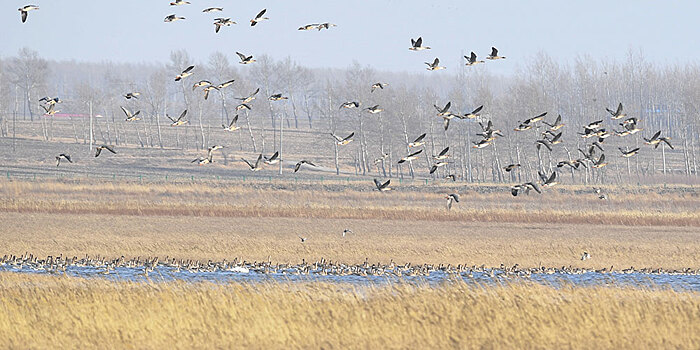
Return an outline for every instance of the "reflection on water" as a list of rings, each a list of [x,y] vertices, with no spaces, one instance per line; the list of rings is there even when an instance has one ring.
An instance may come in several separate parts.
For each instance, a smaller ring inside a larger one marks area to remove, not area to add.
[[[498,269],[486,269],[482,271],[468,271],[457,273],[448,273],[441,271],[433,271],[426,275],[415,276],[405,275],[400,276],[392,270],[384,271],[381,275],[329,274],[320,269],[310,270],[306,273],[300,273],[298,269],[291,268],[268,272],[264,270],[245,267],[237,267],[229,270],[199,271],[180,270],[173,267],[159,266],[147,273],[143,268],[117,267],[106,272],[105,268],[84,266],[67,266],[65,272],[56,272],[40,268],[8,266],[0,266],[0,271],[7,271],[21,273],[50,274],[65,274],[69,276],[88,278],[102,278],[112,280],[143,281],[170,281],[179,280],[189,282],[212,282],[216,283],[237,282],[249,283],[264,282],[326,282],[359,284],[364,285],[397,282],[433,285],[461,278],[464,282],[486,285],[517,281],[531,281],[557,287],[564,285],[577,286],[620,286],[650,288],[670,288],[680,291],[700,291],[700,275],[691,274],[611,273],[588,272],[575,274],[558,272],[549,274],[542,273],[522,274],[514,274]]]

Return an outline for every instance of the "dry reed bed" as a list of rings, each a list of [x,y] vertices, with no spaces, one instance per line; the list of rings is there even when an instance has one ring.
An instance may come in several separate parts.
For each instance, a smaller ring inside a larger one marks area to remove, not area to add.
[[[609,287],[561,288],[522,283],[485,287],[459,282],[444,284],[436,288],[403,284],[359,287],[345,284],[305,283],[224,284],[170,282],[146,283],[0,273],[0,348],[230,348],[449,348],[472,349],[495,348],[616,348],[625,349],[660,348],[699,348],[700,342],[700,294],[696,293]]]

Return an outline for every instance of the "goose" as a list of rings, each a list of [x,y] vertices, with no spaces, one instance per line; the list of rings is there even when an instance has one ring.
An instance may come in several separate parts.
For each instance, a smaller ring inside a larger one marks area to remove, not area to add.
[[[204,165],[213,163],[213,156],[210,152],[209,155],[205,158],[206,157],[201,157],[194,159],[194,160],[190,162],[193,163],[197,162],[199,166],[200,165]]]
[[[612,135],[610,132],[605,129],[601,129],[596,132],[596,135],[602,143],[602,139],[604,139]]]
[[[584,164],[579,160],[573,160],[575,161],[569,160],[561,160],[563,161],[559,161],[556,166],[559,168],[563,167],[564,166],[568,166],[575,169],[578,169],[579,166]]]
[[[120,107],[125,114],[126,115],[126,119],[125,119],[127,122],[136,121],[140,120],[141,119],[137,116],[140,114],[140,110],[135,113],[131,114],[133,113],[125,107],[121,106]]]
[[[661,131],[659,130],[650,138],[649,139],[645,138],[642,138],[645,140],[645,144],[651,145],[655,145],[662,141],[659,138]]]
[[[622,123],[618,124],[624,127],[629,124],[636,124],[641,120],[635,117],[632,117],[625,120]]]
[[[221,7],[208,7],[210,8],[206,8],[201,12],[205,13],[220,12],[222,12],[224,9]]]
[[[302,26],[297,29],[301,31],[306,31],[314,29],[318,29],[319,25],[320,24],[309,24]]]
[[[239,52],[236,52],[236,53],[240,58],[240,64],[248,64],[256,62],[252,55],[248,56],[245,55]]]
[[[604,162],[605,158],[605,154],[601,154],[600,158],[591,166],[594,168],[601,168],[609,164]]]
[[[514,163],[516,164],[510,164],[505,167],[504,166],[504,170],[507,172],[510,172],[517,169],[522,165],[518,163]]]
[[[183,125],[189,122],[190,121],[182,119],[186,116],[186,115],[188,111],[187,109],[183,111],[180,116],[176,119],[171,118],[170,116],[166,114],[166,117],[172,121],[172,122],[171,126],[175,127]]]
[[[446,178],[444,179],[448,180],[452,180],[453,182],[456,181],[456,175],[452,174],[450,174],[444,177]]]
[[[477,59],[477,55],[472,51],[470,56],[464,56],[464,57],[467,61],[466,66],[471,66],[482,63],[485,63],[485,61],[478,61]]]
[[[260,154],[253,165],[250,162],[243,158],[240,159],[245,162],[250,168],[250,170],[254,172],[262,169],[262,164],[261,166],[260,161],[262,158],[262,154]]]
[[[225,146],[217,145],[213,145],[208,148],[208,155],[210,156],[217,150],[225,148],[223,147]]]
[[[411,161],[417,159],[419,154],[423,152],[423,150],[422,149],[415,152],[409,154],[409,155],[402,158],[398,161],[398,164],[401,164],[407,161]]]
[[[190,4],[190,2],[189,1],[181,0],[176,0],[170,3],[171,6],[177,6]]]
[[[176,14],[172,14],[165,17],[164,22],[169,22],[167,23],[174,22],[179,20],[183,20],[187,19],[184,17],[180,17],[175,15]]]
[[[484,139],[477,142],[473,142],[474,145],[471,147],[479,149],[484,148],[490,145],[492,143],[489,141]]]
[[[408,144],[408,147],[411,148],[420,146],[425,144],[425,142],[423,141],[427,134],[428,133],[424,133],[419,136],[412,142]]]
[[[133,98],[134,99],[138,99],[139,95],[140,97],[140,92],[130,92],[124,95],[125,99],[129,100]]]
[[[639,153],[640,148],[638,147],[631,150],[625,150],[619,147],[618,146],[619,151],[623,154],[620,156],[627,158],[631,157]]]
[[[623,117],[626,117],[626,114],[623,113],[623,107],[622,103],[619,103],[619,104],[616,111],[614,111],[608,108],[606,108],[606,111],[610,113],[612,117],[610,118],[614,120],[625,118]]]
[[[584,251],[582,255],[581,260],[583,261],[587,260],[591,258],[590,254],[586,251]]]
[[[390,191],[391,189],[389,186],[391,180],[387,180],[386,182],[382,183],[378,180],[377,179],[373,179],[375,186],[376,187],[378,191],[383,192]]]
[[[59,166],[62,159],[69,161],[69,163],[73,163],[71,159],[70,155],[68,155],[63,153],[58,156],[54,157],[56,158],[57,162],[56,166],[58,167]]]
[[[522,122],[521,122],[518,127],[515,128],[514,131],[523,131],[528,130],[532,128],[532,126],[533,125]]]
[[[459,203],[460,198],[458,193],[452,193],[445,196],[445,197],[447,201],[447,207],[448,211],[451,210],[453,203]]]
[[[59,97],[52,98],[48,97],[44,97],[40,99],[39,98],[39,102],[42,102],[46,104],[47,105],[53,105],[58,103],[62,103],[62,102]]]
[[[237,99],[242,101],[242,104],[246,104],[254,100],[255,98],[255,97],[260,90],[260,88],[257,88],[253,93],[246,97],[236,98]],[[250,109],[249,107],[248,109]]]
[[[300,240],[302,244],[306,242],[307,238],[307,237],[298,236],[298,237]]]
[[[437,155],[433,155],[433,159],[436,160],[443,160],[448,158],[450,156],[447,154],[449,151],[450,147],[446,147]]]
[[[432,48],[426,46],[422,46],[422,37],[420,37],[415,40],[411,38],[411,46],[409,49],[409,50],[413,51],[417,51],[428,50]]]
[[[547,177],[543,177],[542,187],[551,187],[559,183],[556,180],[556,176],[557,174],[555,170],[547,179]],[[543,175],[545,174],[540,174]]]
[[[563,142],[561,139],[563,132],[559,132],[558,134],[554,134],[551,139],[548,139],[546,135],[545,138],[546,140],[547,138],[551,145],[559,144]]]
[[[556,131],[560,129],[566,125],[562,123],[561,122],[562,118],[559,114],[554,123],[550,124],[545,121],[543,121],[544,124],[548,126],[549,126],[551,131]]]
[[[219,32],[222,26],[230,26],[233,24],[237,24],[236,22],[231,20],[231,18],[215,18],[215,20],[213,23],[215,26],[215,33]]]
[[[674,148],[670,142],[671,137],[659,137],[658,139],[660,142],[655,145],[655,149],[658,148],[658,147],[661,143],[662,142],[666,143],[671,149],[675,149]]]
[[[551,153],[552,149],[552,146],[550,142],[546,139],[537,139],[535,143],[538,150],[539,151],[541,147],[541,146],[545,146]]]
[[[377,89],[385,89],[383,88],[387,86],[390,84],[386,83],[384,83],[378,82],[371,85],[371,92],[373,92]]]
[[[112,146],[106,145],[96,146],[96,152],[95,157],[97,157],[100,155],[102,150],[106,150],[114,154],[116,154],[116,152],[113,148]]]
[[[240,116],[236,115],[235,116],[231,121],[228,126],[224,125],[222,125],[222,128],[227,131],[231,131],[232,132],[241,129],[241,127],[236,125],[237,122],[239,117]]]
[[[492,50],[490,55],[486,57],[486,58],[490,60],[504,59],[507,57],[503,56],[498,56],[498,49],[494,47],[492,47]]]
[[[50,116],[52,116],[61,111],[59,110],[55,110],[55,104],[51,104],[47,106],[41,105],[40,105],[45,111],[45,115]]]
[[[192,90],[194,91],[195,89],[199,87],[203,87],[212,85],[210,81],[206,80],[202,80],[194,84],[193,85]]]
[[[383,153],[381,157],[375,159],[374,162],[375,165],[382,163],[385,159],[389,157],[389,153]]]
[[[210,91],[214,90],[218,90],[220,89],[216,86],[211,85],[204,88],[204,99],[207,100],[209,95]]]
[[[245,110],[251,110],[251,108],[248,104],[242,103],[236,106],[236,111]]]
[[[429,173],[432,174],[439,168],[448,164],[448,162],[444,161],[438,161],[438,162],[434,164],[431,168]]]
[[[445,69],[447,68],[443,66],[439,66],[439,58],[436,57],[432,63],[426,62],[424,62],[424,63],[429,66],[426,68],[427,70],[432,71]]]
[[[597,136],[597,131],[594,129],[589,129],[584,126],[584,131],[583,133],[579,132],[577,133],[583,138],[590,138],[596,136]]]
[[[464,116],[460,119],[472,119],[477,118],[480,116],[480,112],[483,108],[483,104],[472,111],[463,115]]]
[[[527,182],[522,184],[511,186],[511,193],[513,196],[517,196],[520,192],[525,192],[525,194],[529,195],[530,189],[534,190],[538,193],[542,193],[540,189],[535,183],[531,182]]]
[[[496,136],[504,136],[497,130],[489,130],[484,132],[478,133],[475,135],[483,137],[483,139],[490,142],[496,139]]]
[[[276,93],[278,94],[274,94],[269,97],[268,100],[273,101],[287,100],[289,98],[285,96],[284,96],[280,93]]]
[[[595,147],[599,149],[602,153],[603,152],[605,151],[600,142],[596,141],[594,141],[591,146],[591,147]],[[600,139],[598,140],[602,142],[602,139]]]
[[[379,107],[381,106],[378,105],[374,105],[376,106],[369,107],[364,109],[366,110],[370,113],[372,114],[376,114],[381,112],[385,110]]]
[[[180,81],[180,80],[190,76],[193,74],[192,71],[194,68],[194,66],[192,65],[183,70],[179,75],[176,76],[175,81]]]
[[[303,164],[307,164],[310,166],[316,167],[316,165],[310,162],[305,160],[302,160],[295,164],[294,171],[295,173],[300,169]]]
[[[33,5],[27,5],[25,6],[18,9],[18,10],[21,14],[21,19],[22,23],[25,23],[27,19],[28,15],[28,12],[32,10],[39,10],[39,6]]]
[[[235,82],[235,79],[232,79],[217,85],[218,90],[219,89],[223,89],[231,85]]]
[[[434,107],[438,112],[437,116],[444,116],[448,114],[449,114],[449,110],[451,106],[451,102],[448,101],[448,102],[445,106],[441,108],[434,104]]]
[[[336,139],[336,144],[339,145],[346,145],[353,141],[352,138],[354,136],[354,132],[344,138],[342,138],[338,136],[333,133],[329,134],[332,136]]]
[[[264,163],[268,165],[271,165],[279,163],[281,160],[279,157],[279,153],[277,150],[273,155],[268,158],[267,156],[263,156]]]
[[[360,107],[360,103],[358,102],[353,101],[349,102],[344,102],[344,103],[340,105],[339,109],[343,109],[343,108],[347,109],[358,108]]]
[[[584,129],[589,130],[595,130],[599,129],[602,125],[603,124],[603,120],[600,120],[589,123],[587,126],[584,126]]]
[[[539,115],[529,118],[522,122],[525,124],[534,124],[535,122],[542,121],[547,114],[547,112],[544,112]]]
[[[266,13],[266,9],[262,9],[253,19],[250,20],[251,26],[255,26],[258,22],[265,20],[269,20],[269,18],[268,17],[264,17],[262,16]]]
[[[327,22],[323,22],[325,23],[321,23],[317,28],[319,32],[320,31],[323,29],[327,29],[327,30],[331,28],[331,27],[335,27],[338,25],[336,24],[331,23]]]

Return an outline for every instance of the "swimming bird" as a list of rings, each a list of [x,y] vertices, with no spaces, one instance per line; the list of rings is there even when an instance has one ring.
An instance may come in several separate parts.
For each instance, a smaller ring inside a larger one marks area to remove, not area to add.
[[[371,92],[373,92],[377,89],[385,89],[383,88],[389,85],[388,83],[384,83],[378,82],[373,84],[372,84],[371,88]]]
[[[336,140],[337,145],[346,145],[353,141],[352,138],[354,136],[354,132],[344,138],[342,138],[338,136],[333,133],[331,133],[331,137],[332,135]]]
[[[549,124],[548,122],[544,121],[542,122],[546,125],[549,126],[551,131],[555,131],[560,129],[566,125],[562,123],[561,122],[562,118],[561,115],[558,115],[558,116],[554,122],[555,123]]]
[[[140,92],[130,92],[124,95],[125,99],[129,100],[133,98],[134,99],[138,99],[139,95],[140,97]]]
[[[433,155],[433,159],[437,160],[441,160],[446,159],[450,156],[447,154],[449,151],[450,147],[446,147],[437,155]]]
[[[255,97],[260,90],[260,88],[257,88],[253,93],[246,97],[236,98],[237,99],[242,101],[242,104],[245,104],[250,102],[255,99]],[[249,107],[248,109],[250,109]]]
[[[250,20],[251,26],[255,26],[258,22],[265,20],[269,20],[269,18],[268,17],[264,17],[262,16],[266,13],[266,9],[262,9],[256,16],[256,17]]]
[[[302,160],[295,164],[294,171],[295,173],[300,169],[303,164],[307,164],[311,166],[316,167],[316,165],[310,162],[305,160]]]
[[[343,108],[347,109],[358,108],[360,107],[360,102],[350,101],[352,102],[345,102],[340,105],[339,109],[343,109]]]
[[[507,172],[510,172],[514,170],[515,170],[521,166],[519,163],[514,163],[516,164],[510,164],[505,167],[504,166],[504,170]]]
[[[116,154],[116,152],[113,148],[112,146],[106,145],[96,146],[96,152],[95,157],[97,157],[100,155],[102,150],[106,150],[114,154]]]
[[[287,100],[289,98],[285,96],[284,96],[280,93],[276,94],[274,94],[269,97],[268,100],[273,101]]]
[[[27,19],[28,13],[29,11],[34,10],[39,10],[39,6],[33,5],[27,5],[25,6],[20,8],[17,10],[21,13],[21,17],[22,23],[25,23]]]
[[[411,46],[409,49],[409,50],[413,51],[417,51],[428,50],[432,48],[426,46],[422,46],[422,37],[420,37],[415,40],[411,38]]]
[[[439,58],[436,57],[432,63],[427,62],[423,62],[429,67],[426,68],[427,70],[432,71],[446,69],[446,67],[442,66],[439,65]]]
[[[460,198],[458,194],[456,193],[452,193],[445,196],[445,197],[447,201],[447,209],[450,210],[451,210],[453,203],[459,203]]]
[[[69,163],[73,163],[71,159],[70,155],[68,155],[63,153],[58,156],[54,157],[56,158],[57,162],[56,166],[58,167],[59,166],[62,159],[69,161]]]
[[[403,163],[407,161],[411,161],[416,159],[418,158],[417,155],[423,152],[422,148],[421,150],[419,150],[410,154],[409,155],[402,158],[398,161],[399,164]]]
[[[183,125],[189,122],[190,121],[182,119],[186,116],[186,115],[188,111],[186,108],[177,119],[174,119],[170,117],[170,116],[166,114],[166,117],[172,121],[171,127],[172,126],[174,127]]]
[[[174,22],[180,20],[184,20],[187,18],[183,17],[174,15],[176,14],[172,14],[165,17],[164,22],[169,22],[167,23]]]
[[[208,7],[210,8],[206,8],[201,12],[205,13],[218,12],[222,12],[223,10],[223,8],[221,7]]]
[[[257,61],[254,58],[253,60],[253,55],[247,56],[239,52],[236,52],[236,53],[240,58],[240,64],[249,64],[255,62]]]
[[[477,55],[472,51],[470,56],[464,56],[464,57],[467,61],[466,66],[471,66],[482,63],[485,63],[485,61],[478,61],[477,59]]]
[[[137,121],[141,119],[137,116],[140,114],[140,110],[135,113],[131,114],[133,113],[125,107],[121,106],[120,107],[125,114],[126,115],[126,119],[124,119],[128,122],[133,121]]]
[[[504,59],[507,57],[503,56],[498,56],[498,50],[494,47],[492,47],[492,50],[490,55],[486,57],[486,58],[490,60]]]
[[[419,136],[412,142],[408,144],[408,147],[412,148],[413,147],[417,147],[425,144],[425,141],[423,141],[427,134],[428,133],[424,133]]]
[[[606,112],[607,110],[611,115],[611,119],[615,120],[620,119],[626,117],[626,114],[623,113],[623,107],[622,103],[619,103],[619,104],[616,111],[614,111],[608,108],[606,108]]]
[[[253,165],[250,162],[243,158],[240,159],[245,162],[250,168],[250,170],[254,172],[262,169],[262,164],[261,166],[260,161],[262,158],[262,154],[260,154]]]
[[[376,106],[369,107],[364,109],[366,110],[370,113],[372,114],[376,114],[381,112],[385,110],[379,107],[381,106],[378,105],[374,105]]]
[[[268,165],[272,165],[280,162],[281,160],[279,157],[279,153],[277,150],[273,155],[268,158],[267,156],[263,156],[264,163]]]
[[[228,131],[235,131],[240,129],[241,127],[236,125],[237,122],[239,117],[240,116],[236,115],[235,116],[231,121],[228,126],[224,125],[222,125],[223,129],[227,130]]]
[[[389,186],[391,180],[387,180],[386,182],[382,183],[378,180],[377,179],[373,179],[375,186],[377,189],[377,190],[381,192],[390,191],[391,189]]]
[[[194,65],[192,65],[188,67],[179,74],[176,76],[175,81],[180,81],[180,80],[190,76],[193,74],[192,71],[194,69]]]
[[[221,27],[224,26],[230,26],[233,24],[237,24],[236,22],[231,20],[231,18],[215,18],[215,20],[213,24],[215,25],[215,33],[219,32]]]
[[[638,147],[631,150],[625,150],[619,147],[618,148],[621,153],[622,153],[622,157],[629,158],[639,153],[640,148]]]

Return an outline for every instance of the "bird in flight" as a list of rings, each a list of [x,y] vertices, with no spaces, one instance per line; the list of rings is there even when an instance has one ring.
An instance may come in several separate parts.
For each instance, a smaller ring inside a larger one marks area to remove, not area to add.
[[[250,20],[251,26],[255,26],[258,22],[269,19],[268,17],[264,17],[262,16],[266,13],[266,9],[262,9],[256,16],[256,17]]]
[[[373,179],[375,186],[376,187],[378,191],[383,192],[390,191],[391,189],[389,186],[391,180],[387,180],[387,181],[383,183],[376,179]]]
[[[175,81],[180,81],[180,80],[190,76],[193,74],[192,71],[194,69],[194,65],[192,65],[188,67],[179,74],[176,76]]]
[[[343,109],[343,108],[347,109],[358,108],[360,107],[360,102],[352,101],[350,102],[346,102],[340,105],[339,109]]]
[[[170,116],[166,114],[166,117],[172,121],[171,127],[172,126],[174,127],[183,125],[189,122],[188,120],[184,120],[184,118],[186,115],[188,111],[187,109],[183,111],[180,116],[176,119],[171,118]]]
[[[338,136],[333,133],[331,133],[331,137],[332,135],[336,140],[336,144],[339,145],[346,145],[353,141],[352,138],[354,136],[354,132],[344,138],[342,138]]]
[[[303,164],[307,164],[311,166],[316,167],[316,165],[310,162],[305,160],[302,160],[295,164],[294,171],[295,173],[300,169]]]
[[[190,4],[190,2],[189,1],[181,0],[176,0],[170,3],[171,6],[177,6]]]
[[[183,20],[187,19],[184,17],[180,17],[175,15],[176,14],[172,14],[165,17],[164,22],[171,23],[169,22],[174,22],[179,20]]]
[[[125,113],[127,122],[140,120],[141,119],[137,116],[140,114],[140,110],[135,113],[133,113],[128,109],[126,107],[120,106],[123,112]]]
[[[249,64],[257,61],[251,56],[253,55],[247,56],[239,52],[236,52],[236,53],[240,58],[240,64]]]
[[[498,49],[494,47],[492,47],[492,50],[490,55],[486,57],[486,58],[490,60],[504,59],[507,57],[503,56],[499,56],[498,53]]]
[[[96,146],[96,152],[95,157],[97,157],[100,155],[102,150],[106,150],[114,154],[116,154],[116,152],[113,148],[112,146],[106,145]]]
[[[133,98],[134,99],[138,99],[139,95],[140,97],[140,92],[130,92],[124,95],[125,99],[129,100]]]
[[[432,63],[427,62],[423,62],[429,67],[426,68],[427,70],[432,71],[446,69],[446,67],[442,66],[439,65],[439,58],[436,57]]]
[[[221,7],[210,7],[205,9],[201,12],[205,13],[218,12],[222,12],[223,10],[223,8]]]
[[[456,193],[452,193],[445,196],[445,197],[447,201],[447,209],[450,210],[451,210],[453,203],[459,203],[460,198],[458,194]]]
[[[21,17],[22,23],[25,23],[27,19],[28,13],[29,11],[34,10],[39,10],[39,6],[33,5],[27,5],[25,6],[20,8],[17,10],[21,13]]]
[[[57,162],[56,166],[58,167],[59,166],[62,159],[64,159],[68,161],[69,163],[73,163],[71,159],[70,155],[68,155],[63,153],[58,156],[55,157],[57,161]]]
[[[373,84],[372,84],[371,88],[371,92],[373,92],[377,89],[385,89],[383,88],[389,85],[388,83],[384,83],[378,82]]]
[[[411,46],[409,49],[409,50],[413,51],[417,51],[428,50],[432,48],[426,46],[422,46],[422,37],[420,37],[415,40],[411,38]]]
[[[482,63],[485,63],[485,61],[481,61],[477,60],[477,55],[472,51],[470,56],[464,56],[464,57],[467,61],[466,66],[471,66]]]
[[[239,116],[237,114],[231,121],[228,126],[224,125],[222,125],[223,129],[224,129],[227,131],[235,131],[240,129],[241,127],[236,124],[238,120]]]
[[[419,136],[412,142],[408,144],[408,146],[409,148],[418,147],[425,144],[425,141],[423,141],[427,134],[428,133],[424,133]]]
[[[215,33],[219,32],[222,26],[230,26],[233,24],[237,24],[236,22],[231,20],[231,18],[216,18],[213,24],[215,25]]]
[[[262,164],[261,166],[260,162],[262,158],[262,154],[260,154],[256,160],[254,164],[252,164],[248,161],[246,159],[242,158],[240,159],[243,161],[250,167],[251,171],[258,171],[262,169]]]

